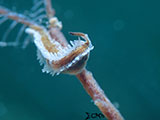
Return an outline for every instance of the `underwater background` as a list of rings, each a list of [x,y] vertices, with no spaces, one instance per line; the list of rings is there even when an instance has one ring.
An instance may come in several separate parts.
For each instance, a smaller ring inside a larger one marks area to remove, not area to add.
[[[88,34],[95,48],[91,51],[90,58],[87,65],[87,69],[93,72],[93,74],[97,81],[111,101],[116,105],[126,120],[156,120],[160,119],[160,38],[160,2],[157,0],[120,0],[67,0],[51,0],[56,11],[56,15],[63,24],[63,32],[69,41],[77,38],[68,35],[68,31],[83,32]],[[0,48],[0,120],[83,120],[87,117],[86,112],[90,113],[100,113],[99,109],[94,104],[78,80],[73,76],[63,74],[52,77],[51,75],[41,72],[42,66],[40,66],[36,56],[36,47],[32,42],[24,50],[19,47],[14,48],[12,47]],[[26,10],[29,10],[33,4],[32,0],[0,0],[0,4],[11,9],[16,6],[16,11],[22,13]],[[6,30],[8,25],[0,27],[0,38],[1,40]],[[10,41],[15,40],[14,34],[18,33],[15,30],[6,38]],[[99,120],[99,118],[90,118],[94,120]]]

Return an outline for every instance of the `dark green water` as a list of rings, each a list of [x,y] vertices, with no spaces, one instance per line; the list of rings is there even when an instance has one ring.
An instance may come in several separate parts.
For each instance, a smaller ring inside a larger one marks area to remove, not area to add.
[[[68,35],[68,31],[79,31],[89,34],[90,37],[95,48],[91,53],[87,68],[92,71],[96,79],[112,102],[119,105],[119,109],[126,120],[159,120],[160,108],[160,28],[160,9],[158,0],[148,1],[150,0],[134,0],[130,1],[126,0],[96,0],[53,0],[53,5],[57,12],[56,14],[63,23],[63,31],[68,40],[76,38]],[[18,48],[0,48],[0,120],[84,120],[86,116],[85,112],[94,113],[99,113],[98,108],[93,103],[90,98],[86,93],[78,80],[73,76],[66,75],[52,76],[41,72],[41,67],[36,59],[36,48],[34,44],[30,44],[25,50]],[[22,12],[26,9],[30,8],[32,4],[31,0],[26,1],[18,0],[1,0],[1,5],[11,8],[16,5],[17,11]],[[4,28],[0,26],[0,37],[2,37],[4,33]],[[7,38],[11,41],[14,40],[14,37],[10,36]],[[99,120],[98,118],[92,120]]]

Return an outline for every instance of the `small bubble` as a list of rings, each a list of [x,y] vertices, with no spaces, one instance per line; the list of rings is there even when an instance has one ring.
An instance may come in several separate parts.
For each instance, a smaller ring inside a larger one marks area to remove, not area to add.
[[[118,102],[113,102],[113,105],[118,109],[120,106]]]
[[[125,26],[125,22],[122,20],[118,20],[120,19],[116,20],[113,24],[113,28],[117,31],[118,31],[122,30]]]
[[[73,18],[72,17],[74,16],[74,14],[72,10],[68,10],[64,13],[64,17],[69,20]]]

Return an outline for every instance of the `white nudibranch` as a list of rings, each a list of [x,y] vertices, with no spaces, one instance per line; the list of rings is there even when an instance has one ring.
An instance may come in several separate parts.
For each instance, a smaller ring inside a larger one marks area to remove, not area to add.
[[[45,28],[34,26],[30,26],[30,27],[26,29],[26,33],[30,34],[33,36],[35,45],[36,45],[37,49],[37,59],[39,60],[40,64],[40,65],[44,65],[44,67],[42,70],[42,72],[51,73],[52,75],[62,73],[60,72],[71,74],[76,74],[80,72],[85,66],[89,56],[90,50],[91,50],[95,47],[93,47],[90,40],[89,39],[87,34],[85,34],[77,32],[71,32],[70,34],[82,37],[85,41],[79,39],[77,40],[71,41],[69,42],[71,43],[64,47],[60,43],[53,39],[51,37],[47,30]]]
[[[30,9],[32,13],[28,16],[23,15],[12,11],[8,9],[1,6],[0,7],[0,25],[7,21],[8,20],[14,20],[8,28],[3,37],[0,41],[0,47],[11,46],[17,46],[21,45],[22,41],[20,43],[20,38],[24,36],[23,35],[24,30],[29,34],[33,35],[34,40],[33,40],[37,48],[37,59],[39,60],[40,64],[40,65],[44,65],[43,72],[51,73],[52,75],[61,73],[75,74],[80,73],[85,66],[89,56],[90,51],[94,48],[93,47],[90,40],[89,39],[87,34],[85,34],[77,32],[72,32],[69,34],[75,35],[79,37],[81,37],[85,40],[77,39],[79,40],[70,41],[69,45],[63,38],[65,39],[62,34],[57,34],[56,32],[57,28],[59,31],[62,27],[62,22],[58,21],[57,17],[49,17],[49,21],[44,25],[43,26],[42,20],[46,18],[46,14],[40,14],[44,12],[44,9],[38,9],[38,6],[42,5],[41,4],[41,2],[37,2],[35,6]],[[8,37],[10,33],[16,26],[16,25],[20,23],[22,24],[22,25],[19,30],[15,41],[9,41],[9,39],[7,43],[7,37]],[[27,36],[23,41],[23,48],[25,48],[29,42],[29,36]],[[39,20],[42,22],[37,22]]]

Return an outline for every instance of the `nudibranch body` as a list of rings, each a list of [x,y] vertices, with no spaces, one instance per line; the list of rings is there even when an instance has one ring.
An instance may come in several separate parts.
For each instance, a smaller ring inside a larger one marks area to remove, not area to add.
[[[90,50],[94,49],[91,43],[91,42],[86,34],[75,32],[71,32],[72,35],[74,35],[82,37],[85,41],[79,39],[79,40],[70,41],[70,44],[66,45],[68,46],[63,46],[58,42],[56,40],[52,39],[49,33],[45,28],[41,27],[34,26],[30,26],[30,27],[26,29],[26,32],[34,36],[34,42],[37,48],[37,54],[38,60],[39,60],[41,65],[44,65],[44,68],[41,70],[44,72],[51,73],[52,75],[62,73],[60,72],[71,74],[76,74],[80,72],[85,66],[89,56]]]

